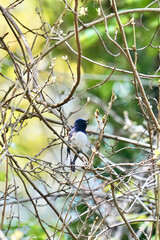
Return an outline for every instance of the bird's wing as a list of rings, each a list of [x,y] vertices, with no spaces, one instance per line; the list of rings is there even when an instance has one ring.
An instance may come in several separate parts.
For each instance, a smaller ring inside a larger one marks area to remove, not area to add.
[[[68,141],[69,144],[71,144],[71,139],[75,130],[76,129],[72,128],[69,134]],[[67,145],[67,153],[70,154],[70,149]]]

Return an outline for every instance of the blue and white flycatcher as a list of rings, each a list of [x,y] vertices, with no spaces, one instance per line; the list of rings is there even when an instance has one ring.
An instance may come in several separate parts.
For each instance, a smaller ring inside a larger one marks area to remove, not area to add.
[[[86,134],[86,129],[88,122],[88,120],[81,119],[77,119],[74,124],[73,128],[71,129],[69,137],[69,142],[73,148],[77,151],[78,155],[82,150],[83,153],[84,149],[88,146],[88,138]],[[70,155],[70,159],[71,169],[74,173],[75,171],[75,162],[77,158],[77,156],[75,153],[73,160],[70,153],[71,151],[69,147],[67,147],[67,155]]]

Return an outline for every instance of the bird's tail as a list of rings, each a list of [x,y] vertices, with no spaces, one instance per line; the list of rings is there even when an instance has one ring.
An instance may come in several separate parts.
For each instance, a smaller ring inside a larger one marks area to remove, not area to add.
[[[71,169],[74,173],[75,171],[75,162],[77,158],[77,155],[75,155],[73,161],[71,159]]]
[[[74,173],[75,171],[75,163],[71,162],[71,169]]]

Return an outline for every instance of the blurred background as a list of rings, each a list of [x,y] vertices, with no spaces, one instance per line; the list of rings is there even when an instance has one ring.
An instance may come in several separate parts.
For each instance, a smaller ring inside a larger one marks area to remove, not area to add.
[[[77,46],[74,34],[74,7],[75,1],[49,0],[30,0],[18,1],[2,0],[0,4],[3,8],[7,8],[10,15],[22,32],[31,50],[36,68],[37,79],[47,104],[36,102],[38,108],[57,133],[67,141],[70,128],[77,118],[89,119],[87,131],[91,147],[95,144],[100,128],[103,124],[102,118],[107,110],[113,90],[117,98],[110,111],[104,133],[112,135],[102,139],[100,152],[104,157],[96,156],[93,165],[94,169],[105,168],[107,160],[115,164],[140,163],[153,153],[153,148],[137,146],[136,142],[150,145],[148,126],[153,131],[151,135],[155,136],[153,120],[147,121],[137,99],[141,95],[140,90],[135,88],[134,77],[128,61],[115,44],[115,40],[124,50],[123,40],[109,0],[100,2],[106,17],[106,25],[104,20],[99,1],[93,0],[79,1],[78,14],[80,31],[79,36],[82,50],[81,81],[74,94],[68,102],[57,108],[51,108],[52,104],[58,103],[67,97],[76,78],[77,70]],[[83,168],[78,168],[75,174],[70,175],[70,169],[66,160],[66,146],[39,118],[33,110],[31,104],[24,94],[22,86],[19,86],[14,63],[1,42],[0,53],[0,90],[1,108],[1,134],[3,134],[4,126],[8,128],[7,137],[8,151],[16,160],[23,170],[40,190],[46,195],[51,203],[59,212],[64,217],[83,173]],[[155,11],[140,11],[139,8],[159,8],[159,2],[146,0],[138,1],[126,0],[117,2],[117,8],[121,13],[120,17],[125,31],[129,50],[140,77],[147,97],[157,118],[158,112],[159,90],[158,86],[159,74],[159,13]],[[61,222],[34,188],[26,180],[24,176],[20,176],[19,166],[14,166],[9,161],[8,191],[3,229],[8,239],[49,239],[46,232],[50,235],[50,239],[75,239],[65,230],[60,234]],[[98,237],[100,229],[96,228],[96,233],[92,239],[132,239],[131,234],[125,232],[127,228],[116,225],[120,220],[115,209],[110,209],[110,202],[103,202],[105,198],[111,199],[111,191],[104,180],[96,177],[92,171],[88,171],[80,192],[73,201],[72,206],[66,220],[74,233],[78,235],[82,226],[82,234],[78,239],[90,239],[89,234],[98,223],[100,218],[105,215],[105,228],[109,225],[113,227],[106,236],[106,231]],[[1,29],[0,35],[11,52],[22,70],[23,81],[27,83],[27,72],[23,52],[19,42],[25,45],[19,35],[18,41],[1,11],[0,16]],[[0,207],[3,212],[6,174],[5,148],[1,146],[0,179]],[[129,212],[129,217],[146,219],[150,216],[138,204],[133,211]],[[138,233],[139,239],[144,239],[145,234],[150,230],[151,225],[147,225],[144,231],[138,230],[142,223],[136,223],[134,227]],[[134,179],[129,187],[137,186],[139,181]],[[13,85],[16,90],[16,94],[13,99],[12,91]],[[122,174],[122,169],[116,168],[116,174]],[[90,199],[89,189],[96,195]],[[126,138],[123,142],[113,136]],[[145,168],[143,176],[139,172],[139,177],[147,176]],[[96,203],[100,203],[97,210],[93,210]],[[88,216],[88,208],[92,208],[92,214]],[[127,166],[123,174],[130,170],[130,165]],[[97,121],[95,114],[97,108],[99,113]],[[27,62],[31,64],[30,60],[25,51]],[[7,108],[4,122],[2,115]],[[30,96],[34,99],[36,93],[32,92]],[[149,196],[155,196],[152,188]],[[104,171],[103,176],[109,177],[108,173]],[[37,215],[33,201],[38,209]],[[18,120],[24,115],[23,121]],[[109,79],[104,81],[113,72]],[[91,155],[91,150],[86,154]],[[37,219],[38,214],[41,221]],[[154,136],[152,141],[154,145]]]

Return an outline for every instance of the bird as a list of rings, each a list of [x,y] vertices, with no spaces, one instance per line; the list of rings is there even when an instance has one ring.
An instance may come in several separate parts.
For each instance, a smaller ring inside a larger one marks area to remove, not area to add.
[[[68,141],[71,146],[76,150],[78,154],[86,148],[88,143],[88,138],[86,134],[86,130],[88,122],[88,120],[85,120],[80,118],[76,120],[73,127],[70,132]],[[77,157],[77,156],[75,153],[73,160],[71,157],[71,151],[69,147],[67,147],[67,156],[70,155],[70,161],[71,169],[74,173],[75,171],[75,164]]]

